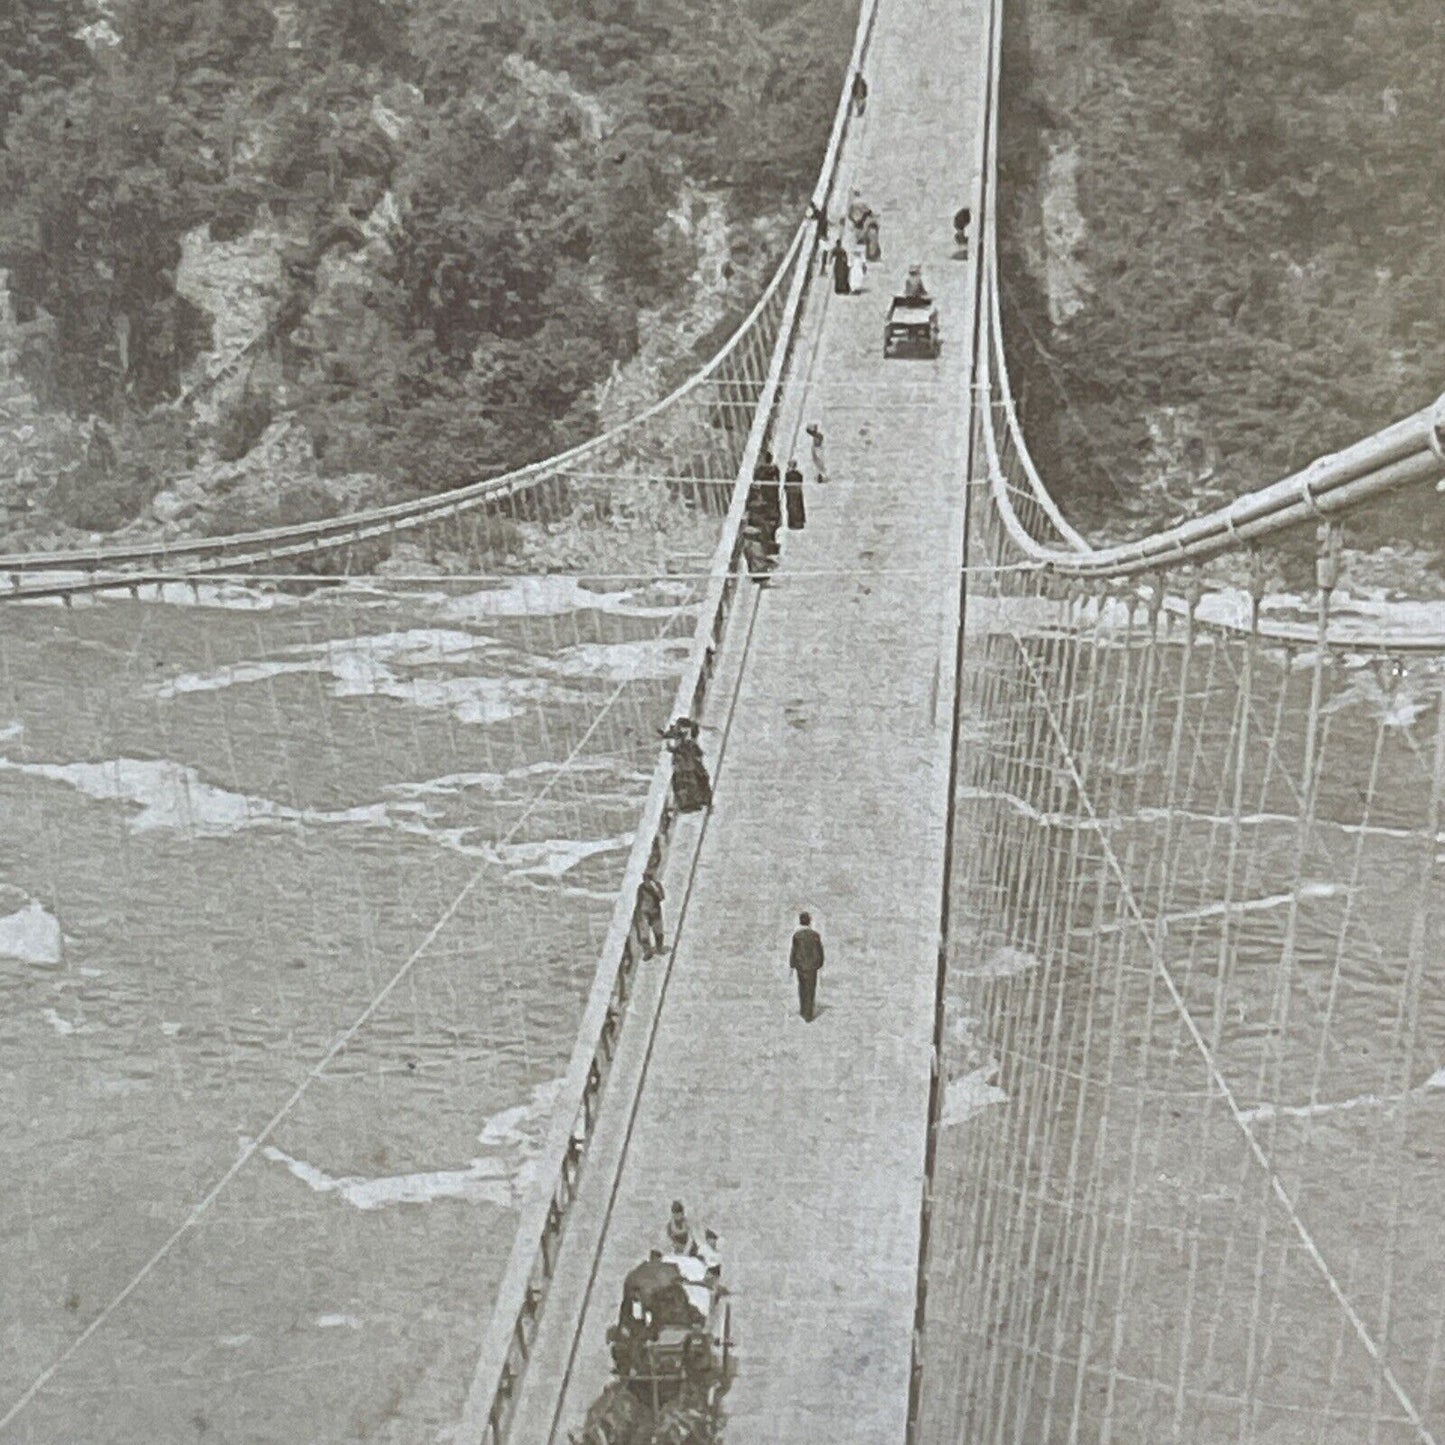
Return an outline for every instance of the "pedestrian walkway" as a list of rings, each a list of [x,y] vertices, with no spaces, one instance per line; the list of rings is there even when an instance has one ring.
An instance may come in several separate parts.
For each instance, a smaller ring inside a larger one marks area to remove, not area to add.
[[[625,1274],[661,1242],[671,1200],[681,1198],[695,1227],[720,1231],[739,1370],[725,1401],[729,1438],[752,1445],[873,1445],[904,1440],[915,1304],[960,596],[971,330],[969,265],[955,259],[950,218],[975,190],[977,145],[982,17],[969,8],[890,0],[890,21],[868,58],[872,103],[844,161],[840,197],[855,185],[882,218],[883,264],[872,269],[866,294],[842,298],[816,287],[784,395],[774,447],[780,466],[796,455],[808,478],[806,529],[783,533],[783,557],[772,584],[734,617],[714,698],[737,683],[730,730],[716,714],[702,740],[716,771],[714,809],[702,830],[690,879],[675,872],[690,850],[676,846],[666,884],[672,957],[645,965],[511,1431],[518,1445],[564,1442],[610,1377],[606,1340]],[[887,300],[917,260],[940,307],[946,344],[938,360],[881,357]],[[787,951],[800,909],[811,910],[827,951],[814,1023],[802,1020]],[[804,426],[820,422],[832,481],[815,487]]]

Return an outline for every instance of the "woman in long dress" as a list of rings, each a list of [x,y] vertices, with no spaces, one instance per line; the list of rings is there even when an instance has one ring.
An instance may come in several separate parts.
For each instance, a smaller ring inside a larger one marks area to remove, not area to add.
[[[711,787],[702,753],[696,739],[697,725],[689,719],[679,719],[664,733],[672,758],[672,782],[674,798],[679,812],[688,813],[705,809],[711,805]]]
[[[686,813],[700,811],[710,806],[712,800],[710,783],[699,744],[691,738],[678,739],[672,746],[673,770],[673,791],[679,812]]]
[[[850,261],[849,255],[840,238],[833,248],[830,254],[833,266],[834,288],[836,294],[846,295],[851,293]]]
[[[875,264],[882,260],[881,244],[877,217],[871,215],[865,223],[863,235],[865,255],[868,264]]]

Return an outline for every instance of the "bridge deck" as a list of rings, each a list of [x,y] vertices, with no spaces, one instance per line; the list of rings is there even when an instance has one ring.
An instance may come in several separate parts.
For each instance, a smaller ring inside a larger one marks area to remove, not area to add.
[[[646,964],[512,1428],[517,1445],[566,1440],[610,1377],[606,1340],[625,1273],[660,1242],[670,1200],[683,1198],[695,1226],[720,1230],[740,1365],[725,1408],[737,1441],[875,1445],[904,1437],[915,1291],[958,618],[971,329],[969,267],[953,257],[951,214],[975,195],[982,15],[972,7],[892,0],[867,64],[873,99],[844,159],[840,205],[855,184],[881,217],[885,260],[858,297],[816,288],[785,394],[776,447],[781,465],[796,454],[809,477],[807,529],[789,534],[776,582],[736,614],[716,699],[737,682],[735,709],[689,887],[690,847],[674,847],[666,920],[671,931],[687,899],[672,961]],[[882,359],[882,320],[911,260],[921,260],[944,321],[945,345],[940,359]],[[815,1023],[801,1020],[786,951],[799,908],[811,909],[828,951]],[[822,423],[833,481],[814,487],[802,424]],[[724,722],[716,704],[703,740],[715,764]]]

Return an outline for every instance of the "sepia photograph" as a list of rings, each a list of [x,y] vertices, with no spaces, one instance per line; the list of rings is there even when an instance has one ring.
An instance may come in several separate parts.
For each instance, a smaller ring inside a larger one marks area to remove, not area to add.
[[[1440,0],[0,0],[0,1445],[1445,1445],[1445,7]]]

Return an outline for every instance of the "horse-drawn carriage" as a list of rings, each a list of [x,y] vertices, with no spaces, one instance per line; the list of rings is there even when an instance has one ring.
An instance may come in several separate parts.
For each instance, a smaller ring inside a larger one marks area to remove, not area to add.
[[[894,295],[885,321],[883,350],[885,357],[906,353],[938,357],[941,347],[938,310],[931,297],[925,293]]]
[[[731,1309],[716,1270],[694,1254],[655,1255],[626,1276],[617,1323],[607,1331],[616,1379],[594,1403],[575,1445],[716,1445],[720,1397],[731,1379]]]

